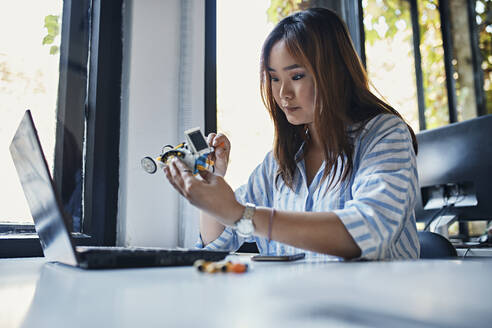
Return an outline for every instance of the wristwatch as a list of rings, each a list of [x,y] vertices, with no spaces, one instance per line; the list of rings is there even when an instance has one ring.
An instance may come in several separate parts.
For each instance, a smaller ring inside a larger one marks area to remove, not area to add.
[[[246,238],[250,237],[254,234],[255,230],[255,227],[253,222],[253,218],[256,208],[255,204],[250,203],[246,203],[246,207],[241,218],[234,224],[234,228],[236,229],[238,235],[244,238]]]

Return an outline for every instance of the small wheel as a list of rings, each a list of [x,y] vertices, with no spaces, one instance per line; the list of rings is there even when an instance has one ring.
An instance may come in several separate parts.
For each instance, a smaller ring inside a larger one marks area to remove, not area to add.
[[[150,157],[143,157],[141,161],[141,165],[145,172],[149,173],[150,174],[154,174],[157,170],[157,165],[155,161]]]

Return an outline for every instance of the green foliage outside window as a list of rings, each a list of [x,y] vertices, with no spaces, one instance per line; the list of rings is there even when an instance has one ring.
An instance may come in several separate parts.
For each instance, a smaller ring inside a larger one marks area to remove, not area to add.
[[[409,11],[402,11],[402,7],[409,7],[401,0],[370,1],[369,0],[364,8],[364,18],[370,17],[370,22],[366,20],[365,23],[369,23],[371,24],[365,24],[375,27],[385,24],[385,32],[379,32],[377,28],[368,28],[365,32],[365,40],[372,46],[376,40],[387,38],[394,38],[396,34],[399,30],[398,26],[402,20],[409,21]],[[405,41],[411,41],[411,34],[405,38]]]
[[[297,11],[307,9],[309,5],[310,0],[271,0],[271,4],[267,11],[268,21],[275,24],[279,22],[283,18]]]
[[[423,74],[423,82],[425,105],[426,128],[435,128],[449,123],[449,118],[447,100],[447,93],[445,84],[444,55],[440,25],[439,13],[434,0],[419,0],[420,46],[421,62]],[[410,10],[408,2],[403,0],[366,0],[364,10],[364,16],[366,47],[373,46],[377,40],[394,40],[399,32],[407,23],[411,29]],[[413,42],[411,32],[402,41]],[[407,55],[413,59],[414,54],[412,46]],[[415,108],[412,116],[417,114],[419,108]],[[368,57],[368,62],[372,59]]]
[[[439,11],[437,5],[437,0],[418,0],[420,35],[420,50],[422,62],[423,81],[425,104],[426,129],[430,129],[449,124],[449,119],[448,98],[446,86],[446,77],[444,63],[444,52]]]
[[[362,2],[364,19],[366,66],[371,84],[375,89],[376,93],[397,110],[411,126],[414,130],[418,131],[419,127],[417,94],[415,68],[413,49],[412,27],[410,5],[407,1],[395,0],[379,1],[367,0]]]
[[[47,30],[47,35],[43,38],[42,43],[44,45],[51,45],[50,50],[50,54],[52,55],[56,55],[59,51],[59,46],[57,45],[53,45],[54,42],[57,36],[60,34],[59,17],[58,15],[49,15],[45,17],[44,22],[44,26]]]

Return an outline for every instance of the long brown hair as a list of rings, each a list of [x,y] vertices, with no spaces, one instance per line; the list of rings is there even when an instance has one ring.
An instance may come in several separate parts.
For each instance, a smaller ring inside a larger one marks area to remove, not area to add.
[[[267,37],[263,45],[260,66],[262,100],[267,108],[274,123],[275,130],[274,145],[274,154],[279,166],[276,179],[280,176],[288,186],[292,188],[296,164],[295,155],[303,141],[306,141],[305,127],[290,124],[285,115],[273,97],[270,76],[268,72],[269,58],[272,48],[278,41],[283,40],[290,54],[299,61],[313,75],[315,92],[314,107],[314,131],[308,132],[318,134],[323,144],[325,165],[324,180],[331,170],[338,171],[338,158],[347,159],[341,161],[341,174],[338,181],[334,181],[334,174],[329,181],[330,186],[346,179],[353,169],[354,140],[347,133],[348,128],[358,122],[359,132],[369,120],[381,113],[387,113],[402,117],[397,111],[373,94],[370,90],[366,72],[355,50],[346,25],[334,11],[321,8],[312,8],[291,15],[281,20]],[[414,131],[407,125],[411,134],[414,148],[417,153],[417,144]]]

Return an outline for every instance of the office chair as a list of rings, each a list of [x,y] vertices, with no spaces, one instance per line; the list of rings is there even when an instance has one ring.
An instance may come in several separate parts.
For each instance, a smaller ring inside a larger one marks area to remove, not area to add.
[[[456,257],[457,255],[456,250],[449,240],[439,234],[428,231],[419,231],[418,236],[420,244],[420,258],[424,259],[437,258],[443,258]]]

